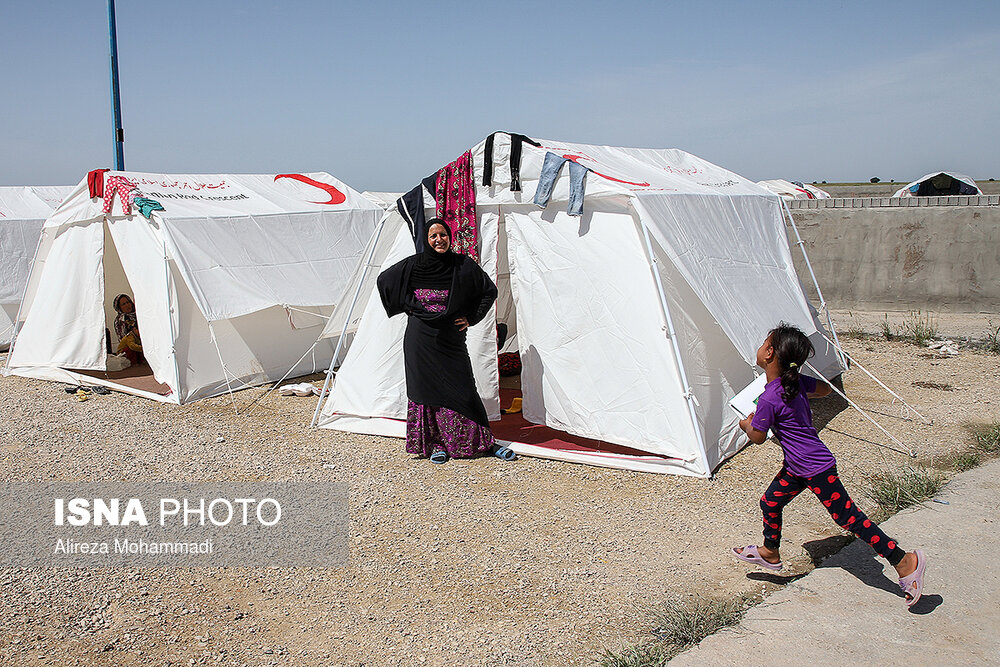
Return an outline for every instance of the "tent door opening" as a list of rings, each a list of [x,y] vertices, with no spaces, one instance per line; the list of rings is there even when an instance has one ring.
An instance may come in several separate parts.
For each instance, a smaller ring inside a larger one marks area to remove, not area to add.
[[[129,344],[123,342],[115,326],[118,313],[115,307],[115,299],[124,294],[131,300],[134,306],[137,296],[127,276],[108,224],[105,220],[104,225],[104,244],[103,265],[104,287],[103,301],[105,320],[104,338],[107,357],[105,371],[89,370],[80,370],[76,372],[136,390],[167,396],[171,391],[170,387],[156,380],[152,369],[141,353],[135,350],[125,353],[119,354],[119,349],[124,350]],[[142,320],[137,320],[139,331],[142,332]]]
[[[511,276],[510,239],[508,232],[509,217],[501,210],[498,223],[497,256],[497,285],[496,320],[498,325],[506,325],[506,337],[502,346],[498,345],[498,354],[518,354],[525,374],[499,375],[500,420],[491,422],[490,426],[497,440],[503,443],[514,443],[517,451],[527,454],[542,454],[547,458],[586,462],[611,467],[622,467],[624,460],[645,462],[652,470],[662,466],[668,457],[601,440],[578,436],[559,429],[527,420],[523,412],[508,412],[516,403],[524,403],[526,393],[540,396],[542,390],[538,382],[540,360],[534,348],[524,349],[524,338],[518,336],[518,296]],[[536,399],[536,404],[545,403]],[[527,295],[520,298],[531,298]]]

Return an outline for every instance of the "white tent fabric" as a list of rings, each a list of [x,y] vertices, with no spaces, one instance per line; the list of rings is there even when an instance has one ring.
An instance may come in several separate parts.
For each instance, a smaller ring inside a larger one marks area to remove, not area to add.
[[[77,370],[102,371],[108,368],[104,329],[114,329],[113,297],[122,292],[133,295],[145,356],[156,380],[170,389],[152,398],[181,403],[274,379],[290,368],[301,375],[323,367],[332,359],[331,345],[320,346],[304,359],[296,361],[316,339],[316,332],[336,304],[382,211],[358,193],[326,173],[262,175],[169,175],[110,171],[104,177],[124,176],[132,180],[144,195],[164,205],[147,220],[135,210],[126,215],[117,196],[109,216],[102,213],[103,199],[90,197],[85,178],[45,222],[35,261],[25,293],[18,334],[7,363],[12,373],[63,381]]]
[[[918,196],[918,192],[922,183],[943,176],[965,184],[974,191],[961,192],[955,194],[981,195],[982,191],[976,183],[971,177],[957,172],[944,171],[930,172],[917,180],[908,184],[894,193],[892,197],[909,197]]]
[[[754,378],[755,352],[769,329],[782,320],[795,324],[821,342],[820,330],[792,266],[780,199],[752,182],[683,151],[592,146],[543,140],[541,149],[525,145],[521,165],[522,192],[509,190],[509,138],[496,134],[492,186],[481,186],[485,141],[473,149],[482,266],[498,284],[500,295],[493,313],[469,333],[469,347],[479,391],[492,420],[500,418],[494,322],[503,320],[516,338],[522,361],[521,387],[525,419],[580,437],[602,440],[649,454],[629,456],[555,450],[515,443],[518,452],[605,465],[704,476],[746,443],[726,402]],[[380,269],[414,252],[413,240],[399,211],[389,208],[322,336],[356,334],[318,421],[325,428],[403,436],[406,405],[401,342],[405,318],[387,319],[373,284]],[[532,204],[546,152],[568,157],[589,168],[583,217],[571,217],[566,211],[570,183],[564,167],[545,210]],[[835,354],[819,343],[815,366],[832,376],[841,370]],[[425,192],[425,206],[432,215],[434,203]]]
[[[831,198],[831,195],[825,191],[811,184],[796,182],[792,182],[782,179],[761,180],[756,183],[787,200],[798,199],[824,199]]]
[[[387,192],[365,191],[361,194],[365,197],[382,208],[387,209],[395,205],[396,202],[403,193]]]
[[[0,349],[6,349],[11,340],[14,328],[13,323],[16,318],[44,221],[69,193],[74,186],[17,186],[13,187],[0,187]]]

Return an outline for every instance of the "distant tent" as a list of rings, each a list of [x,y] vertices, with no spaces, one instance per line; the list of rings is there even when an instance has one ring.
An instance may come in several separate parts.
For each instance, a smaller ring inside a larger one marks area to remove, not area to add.
[[[981,190],[971,177],[955,172],[932,172],[894,192],[893,197],[933,196],[974,195],[982,195]]]
[[[73,186],[20,186],[16,187],[0,187],[0,350],[6,350],[13,337],[14,325],[44,221],[69,193],[73,190]]]
[[[171,175],[110,171],[105,176],[105,193],[111,177],[126,176],[145,196],[161,203],[165,210],[153,211],[148,221],[135,208],[127,215],[117,195],[109,215],[103,212],[104,199],[91,197],[85,178],[44,223],[6,370],[19,375],[66,382],[107,384],[127,392],[166,402],[182,403],[277,379],[289,368],[301,375],[327,367],[333,355],[332,345],[320,345],[304,356],[333,310],[383,210],[327,173],[260,175]],[[116,313],[111,302],[121,292],[134,299],[145,363],[122,369],[108,349]]]
[[[382,208],[385,209],[395,205],[396,200],[400,197],[402,193],[384,192],[365,191],[361,194],[366,198]]]
[[[816,345],[815,367],[829,378],[843,370],[809,305],[792,262],[782,204],[777,196],[736,174],[680,150],[605,147],[541,140],[541,148],[523,142],[519,189],[511,190],[510,137],[500,133],[472,148],[481,267],[497,282],[500,294],[492,312],[469,332],[468,344],[478,388],[497,435],[523,454],[607,466],[705,477],[747,442],[727,401],[755,378],[755,353],[767,331],[783,319],[804,328]],[[355,335],[327,400],[316,407],[320,427],[353,432],[403,437],[407,407],[402,357],[403,317],[387,318],[374,284],[380,270],[414,252],[414,239],[399,209],[390,206],[322,336]],[[532,203],[543,163],[550,152],[588,168],[583,216],[569,216],[570,177],[565,167],[556,181],[552,201],[544,209]],[[496,323],[505,323],[523,365],[519,385],[504,385],[498,375]],[[500,415],[515,395],[523,397],[523,414]],[[423,189],[426,215],[434,215],[434,198]],[[483,175],[488,145],[493,164],[491,177]]]
[[[830,194],[815,186],[801,182],[796,182],[779,179],[758,181],[757,184],[762,186],[785,199],[824,199],[831,198]]]

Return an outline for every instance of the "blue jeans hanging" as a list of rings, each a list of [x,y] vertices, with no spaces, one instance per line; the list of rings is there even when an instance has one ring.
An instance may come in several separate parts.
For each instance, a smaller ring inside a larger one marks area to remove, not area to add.
[[[569,162],[570,192],[567,213],[572,216],[581,216],[583,212],[583,203],[585,191],[585,179],[588,169],[574,161],[551,152],[547,152],[544,161],[534,199],[534,203],[544,209],[550,198],[554,184],[564,163]]]

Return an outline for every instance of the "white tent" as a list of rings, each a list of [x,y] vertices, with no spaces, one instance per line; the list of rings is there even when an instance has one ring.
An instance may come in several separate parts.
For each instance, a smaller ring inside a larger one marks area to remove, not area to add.
[[[18,186],[14,187],[0,187],[0,350],[6,349],[11,341],[14,329],[13,323],[16,318],[44,221],[69,193],[73,190],[73,186]]]
[[[831,198],[831,195],[825,191],[813,185],[802,182],[793,182],[781,179],[757,181],[757,184],[762,186],[785,199],[826,199]]]
[[[167,402],[182,403],[278,378],[286,369],[301,375],[326,367],[332,358],[332,345],[321,345],[306,354],[339,298],[383,210],[327,173],[263,175],[170,175],[111,171],[105,175],[105,187],[112,176],[127,176],[146,197],[159,201],[165,208],[146,219],[134,209],[127,216],[117,196],[109,215],[103,214],[103,199],[90,197],[85,178],[46,221],[26,290],[7,369],[16,374],[53,380],[110,384],[129,392]],[[105,329],[114,330],[113,298],[120,292],[133,295],[146,364],[119,371],[109,367]]]
[[[379,206],[383,209],[389,208],[395,205],[396,200],[400,197],[402,193],[369,191],[365,191],[361,194],[366,198]]]
[[[955,172],[932,172],[894,192],[893,197],[969,195],[981,195],[982,193],[975,181],[969,176]]]
[[[517,343],[523,366],[520,382],[525,426],[505,439],[507,414],[493,430],[520,453],[632,469],[706,476],[746,442],[727,401],[755,377],[755,352],[769,329],[784,319],[812,334],[818,350],[814,365],[829,377],[841,371],[837,357],[823,340],[792,263],[781,199],[742,177],[682,151],[603,147],[543,140],[541,149],[525,144],[520,169],[523,191],[510,191],[508,136],[497,134],[491,186],[482,185],[485,141],[472,149],[482,266],[497,282],[501,294],[492,313],[469,333],[468,342],[479,391],[492,421],[500,419],[501,398],[494,324],[506,322]],[[415,251],[409,229],[397,209],[389,208],[322,336],[336,338],[343,332],[357,332],[327,400],[317,407],[319,425],[326,428],[403,437],[406,406],[401,342],[406,318],[387,319],[373,284],[380,270]],[[545,210],[533,204],[539,173],[548,150],[589,168],[583,217],[568,216],[569,177],[564,166]],[[536,425],[543,425],[556,435],[544,441],[522,439]],[[433,214],[433,201],[425,190],[427,215]]]

